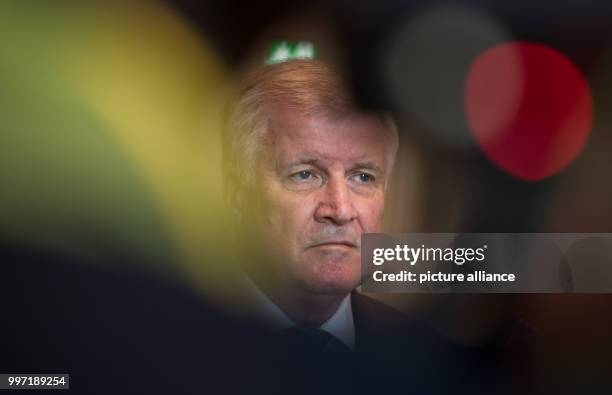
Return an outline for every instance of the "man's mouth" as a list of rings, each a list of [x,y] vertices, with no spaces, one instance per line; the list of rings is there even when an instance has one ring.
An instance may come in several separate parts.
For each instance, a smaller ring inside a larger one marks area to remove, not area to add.
[[[329,240],[331,241],[318,242],[311,245],[307,248],[324,247],[335,247],[333,246],[341,247],[354,248],[358,248],[358,246],[354,243],[350,241],[346,240]]]

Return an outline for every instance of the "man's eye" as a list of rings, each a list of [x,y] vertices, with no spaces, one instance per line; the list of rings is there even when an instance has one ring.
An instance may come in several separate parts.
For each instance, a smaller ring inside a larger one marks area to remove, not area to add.
[[[290,178],[295,181],[301,182],[310,180],[316,177],[311,171],[307,170],[303,170],[303,171],[298,172],[291,175]]]
[[[299,178],[303,180],[305,180],[311,177],[312,177],[312,173],[309,171],[302,171],[298,173],[297,173]]]
[[[370,183],[375,181],[375,177],[367,173],[358,173],[357,176],[358,181],[364,183]]]

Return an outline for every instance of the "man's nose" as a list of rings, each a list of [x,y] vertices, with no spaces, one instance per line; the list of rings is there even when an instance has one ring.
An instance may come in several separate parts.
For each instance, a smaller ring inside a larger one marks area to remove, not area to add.
[[[351,198],[351,194],[347,184],[343,177],[338,179],[329,179],[327,183],[321,189],[322,195],[318,206],[315,212],[315,219],[319,222],[323,222],[332,223],[338,225],[343,225],[353,220],[356,215]]]

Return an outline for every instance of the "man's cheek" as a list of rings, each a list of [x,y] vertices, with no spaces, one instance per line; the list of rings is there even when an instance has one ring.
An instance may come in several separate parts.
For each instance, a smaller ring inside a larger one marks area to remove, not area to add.
[[[363,233],[375,233],[380,231],[382,227],[383,213],[384,209],[384,205],[381,201],[377,201],[372,202],[368,202],[368,204],[363,205],[359,212],[360,220],[362,227]]]
[[[278,246],[282,249],[286,249],[291,248],[294,243],[295,245],[295,239],[301,234],[299,223],[297,223],[296,209],[292,207],[284,205],[285,206],[277,206],[275,210],[270,211],[268,214],[268,221],[269,231],[272,235],[275,243],[282,244]]]

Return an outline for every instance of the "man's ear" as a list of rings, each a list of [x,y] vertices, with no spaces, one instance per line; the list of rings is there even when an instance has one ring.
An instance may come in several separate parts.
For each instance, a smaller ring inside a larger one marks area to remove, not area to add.
[[[241,184],[235,184],[226,190],[226,205],[228,208],[232,219],[236,225],[244,226],[248,216],[253,214],[257,214],[261,209],[261,203],[260,196],[252,186]]]
[[[243,225],[245,219],[244,217],[246,201],[244,192],[242,188],[236,188],[233,194],[232,201],[232,215],[235,221],[239,225]]]
[[[242,223],[243,217],[242,213],[244,200],[242,196],[241,187],[236,178],[231,172],[225,172],[225,179],[223,191],[223,198],[225,206],[229,214],[231,221],[238,225]]]

